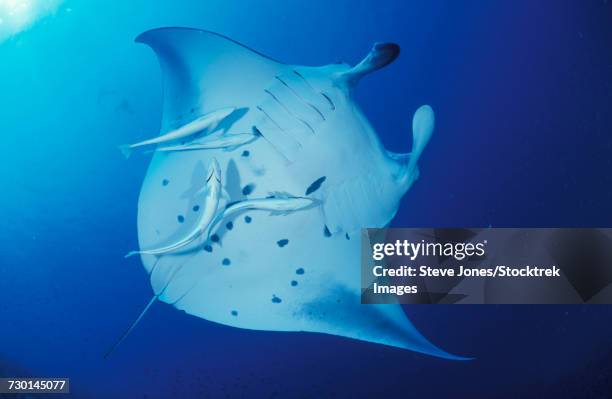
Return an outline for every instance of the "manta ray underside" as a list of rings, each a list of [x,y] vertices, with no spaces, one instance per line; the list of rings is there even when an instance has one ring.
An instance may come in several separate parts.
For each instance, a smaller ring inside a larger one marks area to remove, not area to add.
[[[230,115],[211,123],[190,137],[158,145],[142,187],[138,207],[138,236],[141,250],[171,245],[199,227],[211,198],[209,164],[218,163],[221,189],[214,198],[215,224],[205,223],[207,231],[191,244],[172,253],[140,254],[149,275],[155,298],[195,316],[230,326],[258,330],[320,332],[407,349],[449,359],[463,359],[439,349],[422,336],[409,321],[400,305],[361,305],[360,300],[360,228],[387,226],[395,215],[401,199],[418,176],[417,162],[433,130],[434,115],[430,107],[422,106],[415,115],[413,153],[399,155],[385,150],[370,124],[350,95],[362,77],[394,61],[400,50],[395,44],[376,44],[367,57],[355,66],[340,64],[312,67],[285,64],[264,56],[232,40],[211,32],[182,28],[164,28],[145,32],[136,39],[154,49],[162,68],[164,97],[161,135],[172,138],[182,128],[218,110],[233,110]],[[232,145],[211,148],[212,134],[216,143],[232,141]],[[242,134],[250,141],[244,143],[233,136]],[[180,151],[167,150],[169,145],[182,146]],[[310,206],[296,207],[297,199]],[[200,144],[192,150],[183,146]]]

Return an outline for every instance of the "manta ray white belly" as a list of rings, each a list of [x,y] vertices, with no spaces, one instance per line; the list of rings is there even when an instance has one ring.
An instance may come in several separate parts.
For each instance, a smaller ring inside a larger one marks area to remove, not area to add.
[[[361,76],[392,61],[398,53],[394,45],[377,45],[366,59],[356,67],[340,64],[315,68],[286,65],[262,56],[228,39],[213,33],[190,29],[169,28],[146,32],[137,40],[151,46],[158,55],[165,76],[162,133],[179,127],[204,114],[229,107],[239,110],[219,123],[218,128],[229,133],[254,132],[257,138],[235,148],[156,153],[142,187],[138,209],[138,233],[141,248],[154,248],[178,242],[198,222],[204,196],[197,194],[206,173],[206,166],[214,159],[219,162],[224,189],[230,197],[220,199],[220,210],[237,201],[267,198],[272,192],[312,199],[316,205],[286,213],[272,214],[269,210],[251,209],[236,213],[219,223],[208,239],[194,243],[183,250],[161,256],[142,255],[144,266],[150,274],[152,288],[159,299],[195,316],[234,327],[263,330],[321,332],[404,348],[446,358],[458,358],[437,348],[418,333],[398,305],[360,305],[360,228],[386,226],[396,213],[400,200],[417,176],[416,159],[385,151],[375,133],[350,96],[350,92]],[[424,133],[415,132],[415,143],[421,152],[433,130],[433,113],[429,107],[423,107],[418,119]]]

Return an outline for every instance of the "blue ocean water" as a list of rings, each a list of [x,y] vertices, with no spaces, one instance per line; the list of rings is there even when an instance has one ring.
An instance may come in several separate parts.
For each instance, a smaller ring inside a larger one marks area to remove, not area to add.
[[[150,158],[138,155],[126,162],[115,146],[159,129],[161,114],[161,74],[153,51],[132,41],[142,31],[161,26],[187,26],[216,31],[284,62],[311,65],[359,61],[376,41],[394,41],[403,48],[396,63],[364,79],[354,94],[389,150],[409,151],[411,114],[426,102],[437,111],[436,131],[421,161],[421,178],[404,198],[393,226],[612,226],[612,16],[612,4],[605,0],[516,2],[449,1],[177,1],[64,1],[50,14],[0,43],[0,135],[5,150],[0,158],[0,215],[0,375],[70,376],[73,398],[263,397],[298,398],[420,397],[541,397],[544,391],[562,397],[605,397],[612,389],[612,307],[606,306],[413,306],[405,309],[416,326],[435,343],[452,352],[475,356],[471,362],[455,362],[327,335],[246,331],[209,323],[158,302],[111,359],[102,356],[137,315],[152,293],[138,258],[123,259],[123,254],[137,246],[136,213],[138,193]]]

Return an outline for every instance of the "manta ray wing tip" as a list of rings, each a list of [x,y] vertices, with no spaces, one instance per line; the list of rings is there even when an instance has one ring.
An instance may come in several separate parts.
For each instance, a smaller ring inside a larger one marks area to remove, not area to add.
[[[422,353],[444,359],[456,361],[467,361],[474,360],[474,357],[469,357],[457,355],[448,352],[432,344],[430,344],[428,348],[422,348],[425,350],[420,350]]]
[[[439,357],[450,360],[459,361],[471,361],[477,359],[474,357],[468,357],[456,355],[445,352],[444,351],[444,355],[438,355]]]
[[[134,42],[148,44],[150,41],[150,36],[160,31],[172,29],[172,28],[163,27],[161,28],[156,28],[147,30],[141,33],[137,36],[135,37]]]

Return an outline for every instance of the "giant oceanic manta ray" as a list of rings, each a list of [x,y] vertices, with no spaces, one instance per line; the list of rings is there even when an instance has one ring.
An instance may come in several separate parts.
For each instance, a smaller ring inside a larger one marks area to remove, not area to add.
[[[400,52],[396,44],[377,44],[356,67],[341,63],[317,67],[290,65],[275,61],[221,35],[196,29],[164,28],[144,32],[136,41],[149,45],[157,54],[163,73],[163,115],[160,136],[122,149],[152,146],[155,152],[140,194],[138,209],[138,234],[140,254],[155,294],[148,307],[157,299],[195,316],[233,327],[258,330],[320,332],[406,349],[450,359],[461,359],[434,346],[416,330],[399,305],[360,305],[360,228],[388,226],[396,213],[401,199],[419,175],[417,162],[434,128],[434,113],[429,106],[420,107],[413,119],[413,153],[403,155],[386,151],[368,121],[350,95],[362,77],[391,63]]]

